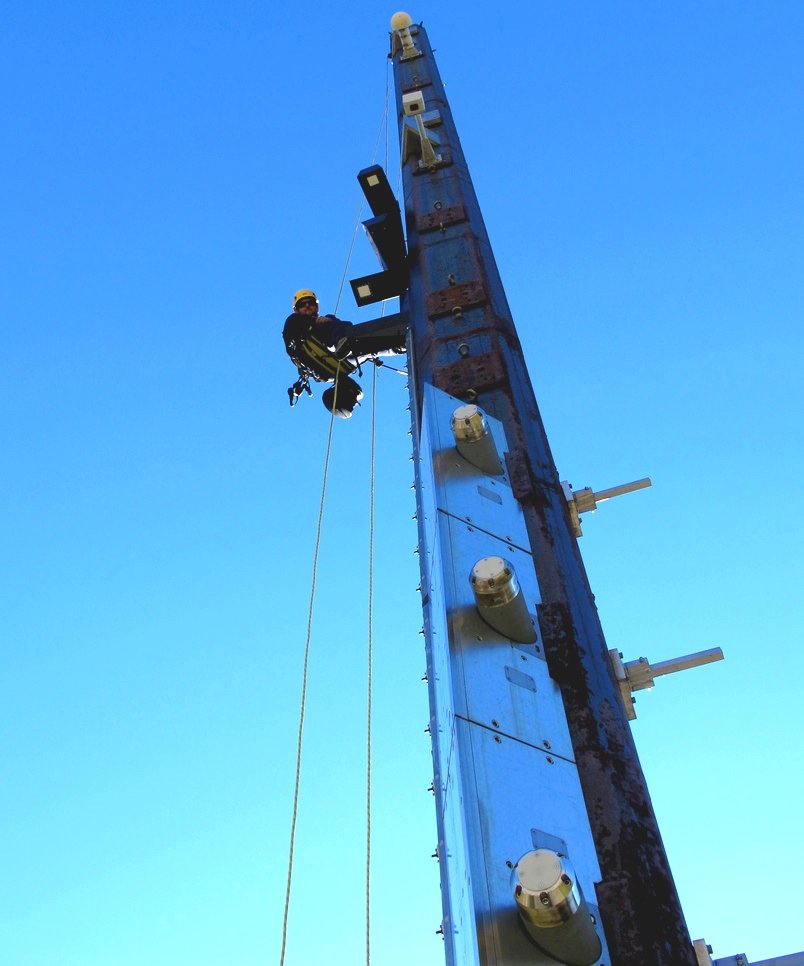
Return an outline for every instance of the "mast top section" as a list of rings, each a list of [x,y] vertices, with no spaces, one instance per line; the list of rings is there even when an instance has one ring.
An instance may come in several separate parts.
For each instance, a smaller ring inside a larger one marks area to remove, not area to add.
[[[413,22],[411,16],[406,12],[400,11],[393,14],[391,18],[390,25],[392,30],[397,31],[410,27]]]
[[[408,59],[420,56],[420,53],[415,46],[413,39],[411,35],[410,28],[413,24],[412,17],[406,12],[400,11],[393,14],[390,23],[391,28],[402,47],[402,59]]]

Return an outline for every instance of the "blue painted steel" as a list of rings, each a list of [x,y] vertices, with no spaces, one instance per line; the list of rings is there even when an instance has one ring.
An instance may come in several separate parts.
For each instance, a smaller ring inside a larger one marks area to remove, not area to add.
[[[443,926],[448,964],[554,963],[528,940],[517,920],[511,881],[513,863],[532,848],[538,835],[566,844],[584,893],[593,905],[599,870],[558,687],[549,675],[540,641],[526,646],[503,637],[480,618],[468,579],[474,563],[483,556],[503,555],[513,563],[533,619],[540,592],[529,551],[520,507],[505,476],[488,477],[457,453],[450,428],[450,416],[462,402],[426,385],[419,444],[416,453],[428,678],[444,914]],[[488,419],[501,456],[508,449],[501,423]],[[479,487],[499,498],[493,500],[478,494]]]
[[[539,412],[456,129],[425,30],[411,28],[420,56],[403,59],[397,43],[392,49],[403,165],[402,174],[411,284],[401,303],[410,318],[409,358],[417,463],[421,558],[447,955],[449,963],[547,963],[518,927],[506,862],[515,862],[537,839],[564,840],[588,902],[599,904],[613,966],[694,966],[695,959],[633,742]],[[468,573],[479,556],[502,555],[514,561],[532,615],[540,620],[538,641],[529,647],[503,639],[483,623],[473,606]],[[508,452],[511,478],[491,477],[457,466],[448,435],[448,407],[473,400],[500,423],[492,423]],[[423,94],[428,130],[438,134],[438,165],[425,169],[418,161],[419,143],[403,113],[402,96],[415,91]],[[436,387],[460,398],[449,401],[428,387]]]

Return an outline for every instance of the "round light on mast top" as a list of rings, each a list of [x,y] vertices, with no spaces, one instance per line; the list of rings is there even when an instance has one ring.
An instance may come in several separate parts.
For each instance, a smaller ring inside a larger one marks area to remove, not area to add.
[[[410,15],[405,12],[401,11],[395,13],[392,17],[390,23],[391,29],[395,31],[410,27],[413,21]]]

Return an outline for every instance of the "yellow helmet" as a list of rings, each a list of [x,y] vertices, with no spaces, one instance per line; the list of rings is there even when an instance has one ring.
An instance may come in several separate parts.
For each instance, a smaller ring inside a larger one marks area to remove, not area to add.
[[[312,298],[318,303],[317,297],[313,291],[308,289],[301,289],[294,294],[293,301],[294,310],[299,301],[303,298]]]

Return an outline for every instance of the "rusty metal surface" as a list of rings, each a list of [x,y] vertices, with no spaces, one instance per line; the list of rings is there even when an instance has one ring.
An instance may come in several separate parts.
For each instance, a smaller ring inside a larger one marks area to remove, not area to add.
[[[447,208],[442,208],[426,214],[419,216],[417,223],[419,232],[423,233],[444,228],[451,225],[467,221],[467,215],[464,205],[457,205]]]
[[[430,319],[449,314],[458,308],[465,309],[486,303],[487,297],[484,285],[479,281],[474,281],[462,284],[453,285],[431,293],[427,297],[427,313]]]
[[[695,966],[695,957],[683,918],[679,916],[679,902],[631,735],[612,687],[591,674],[567,604],[557,601],[536,605],[550,673],[559,684],[573,731],[572,738],[604,878],[596,889],[610,949],[617,966]],[[637,926],[646,922],[654,926],[648,934]]]
[[[470,390],[479,393],[497,387],[505,381],[505,371],[497,354],[489,353],[481,356],[470,356],[438,369],[435,374],[434,384],[451,395],[464,398]]]
[[[520,449],[516,449],[505,454],[506,465],[514,495],[521,504],[528,505],[533,502],[534,490],[531,479],[531,473],[526,453]]]

